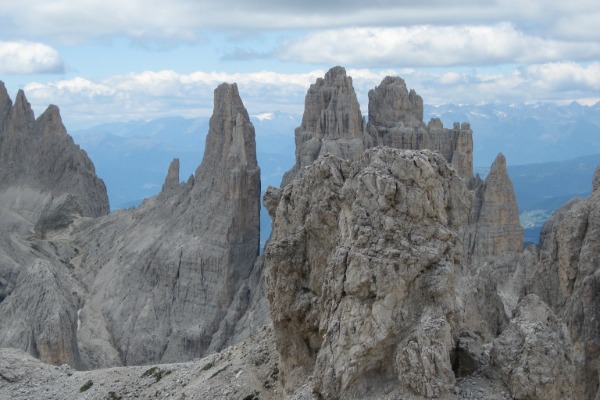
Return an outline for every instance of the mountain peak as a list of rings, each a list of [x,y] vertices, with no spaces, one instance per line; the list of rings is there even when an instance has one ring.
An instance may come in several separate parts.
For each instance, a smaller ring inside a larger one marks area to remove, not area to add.
[[[55,105],[50,105],[35,121],[35,132],[42,135],[55,134],[66,134],[67,130],[63,124],[59,108]]]
[[[168,170],[167,177],[166,175],[165,181],[162,187],[162,192],[164,192],[174,188],[179,184],[180,163],[178,158],[174,158],[170,164]]]
[[[400,122],[405,125],[412,126],[421,126],[423,123],[423,99],[413,90],[408,91],[405,81],[399,77],[393,77],[387,76],[378,87],[369,91],[369,122],[379,126],[391,128]]]
[[[30,104],[27,100],[24,91],[20,89],[10,112],[6,129],[9,129],[14,132],[26,132],[30,130],[35,120],[33,111]]]
[[[12,102],[9,96],[6,88],[4,82],[0,81],[0,132],[2,132],[6,121],[9,115],[12,108]]]
[[[239,95],[237,84],[222,83],[214,90],[214,110],[210,120],[204,155],[202,162],[196,171],[196,175],[211,176],[215,177],[233,169],[249,167],[258,168],[256,157],[255,132],[247,111]]]

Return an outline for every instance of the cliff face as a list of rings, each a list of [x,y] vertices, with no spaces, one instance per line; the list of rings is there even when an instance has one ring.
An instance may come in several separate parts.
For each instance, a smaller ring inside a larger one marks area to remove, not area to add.
[[[489,174],[483,183],[476,178],[473,185],[476,198],[472,209],[469,221],[470,225],[465,241],[466,251],[470,258],[482,259],[507,254],[517,254],[523,250],[524,232],[520,224],[518,207],[512,183],[507,173],[505,157],[500,153],[493,164]]]
[[[82,366],[77,344],[77,311],[82,303],[83,288],[73,275],[73,268],[69,260],[76,256],[75,251],[61,240],[52,244],[43,239],[47,233],[68,228],[74,220],[83,216],[93,217],[107,214],[109,209],[106,189],[102,180],[95,175],[94,166],[86,155],[67,134],[56,106],[51,106],[36,120],[22,90],[18,93],[14,105],[7,93],[4,84],[0,83],[0,346],[22,348],[46,362],[59,364],[68,363],[78,367]]]
[[[296,150],[296,163],[284,176],[280,187],[284,187],[295,178],[302,167],[310,165],[321,155],[332,154],[345,160],[356,161],[365,149],[380,146],[416,150],[427,149],[437,151],[457,170],[460,176],[470,179],[473,173],[472,158],[473,147],[471,130],[469,124],[455,124],[453,129],[445,129],[439,119],[432,120],[427,126],[423,123],[423,100],[414,90],[408,91],[405,83],[400,77],[386,77],[378,87],[369,92],[369,123],[365,125],[351,80],[346,74],[345,68],[335,67],[328,71],[323,79],[319,79],[309,89],[306,96],[302,125],[295,130]]]
[[[0,136],[0,199],[4,207],[0,208],[0,245],[0,345],[20,348],[48,363],[68,364],[78,368],[93,368],[127,364],[188,360],[219,349],[264,323],[266,304],[257,293],[263,264],[257,262],[259,248],[260,172],[256,160],[255,133],[235,85],[222,84],[215,91],[215,102],[203,161],[187,183],[179,183],[179,168],[177,159],[170,165],[162,192],[138,208],[91,219],[107,212],[109,203],[95,200],[106,196],[103,184],[93,173],[91,162],[72,142],[60,120],[57,107],[52,106],[36,120],[21,91],[13,107],[0,90],[0,115],[5,121]],[[237,325],[241,318],[248,326]],[[252,315],[245,313],[251,307]]]
[[[459,124],[455,123],[452,129],[445,128],[439,119],[432,119],[426,126],[423,122],[423,100],[413,89],[409,92],[403,79],[396,77],[386,77],[379,86],[369,92],[369,114],[367,130],[376,145],[396,148],[417,150],[428,149],[439,152],[457,171],[459,176],[469,179],[473,176],[472,154],[473,150],[472,132],[468,123]]]
[[[461,230],[467,219],[471,197],[464,183],[438,154],[426,151],[420,152],[379,148],[366,151],[358,162],[351,163],[333,156],[325,156],[303,171],[303,175],[282,190],[270,189],[265,201],[274,220],[272,236],[265,249],[267,294],[269,298],[277,348],[280,354],[282,383],[287,390],[295,390],[308,375],[313,374],[314,390],[325,398],[360,397],[396,384],[427,397],[446,394],[455,381],[450,356],[456,333],[454,278],[461,261]]]
[[[301,126],[295,130],[296,154],[296,162],[292,169],[285,174],[282,181],[282,187],[288,184],[297,174],[302,167],[309,166],[321,155],[329,153],[345,159],[355,160],[364,151],[367,139],[365,135],[365,125],[352,83],[352,79],[346,75],[345,69],[341,67],[334,67],[328,71],[323,79],[319,78],[316,83],[310,86],[305,99],[305,108]]]
[[[57,197],[65,193],[69,193],[77,198],[82,210],[82,215],[95,217],[107,214],[109,210],[108,199],[104,182],[95,175],[94,166],[84,151],[74,144],[72,138],[67,134],[57,106],[52,105],[36,119],[23,91],[19,91],[13,106],[3,83],[0,87],[0,191],[12,187],[25,187],[52,194]]]
[[[204,157],[194,176],[186,183],[174,182],[178,174],[177,162],[172,163],[162,192],[135,210],[118,212],[91,224],[81,224],[74,236],[81,255],[80,264],[82,281],[89,288],[90,296],[81,313],[82,324],[79,338],[83,361],[90,366],[182,361],[195,358],[207,352],[221,349],[233,337],[236,324],[246,310],[254,289],[245,283],[250,279],[259,250],[260,171],[256,162],[254,129],[241,100],[236,85],[223,84],[215,90],[214,112],[211,118]]]
[[[562,206],[544,226],[540,238],[539,260],[532,278],[529,282],[528,291],[538,294],[565,322],[575,349],[576,377],[575,393],[577,398],[594,399],[600,397],[600,383],[598,377],[600,369],[600,208],[600,167],[594,175],[592,195],[585,199],[574,199]]]

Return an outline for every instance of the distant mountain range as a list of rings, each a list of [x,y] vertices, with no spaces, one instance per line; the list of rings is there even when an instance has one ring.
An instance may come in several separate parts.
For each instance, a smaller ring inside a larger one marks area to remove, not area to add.
[[[574,196],[588,196],[591,190],[590,183],[596,165],[600,164],[600,104],[590,107],[574,103],[566,106],[548,104],[532,105],[509,105],[501,104],[425,106],[425,121],[438,116],[447,127],[454,122],[470,122],[474,133],[474,171],[485,177],[498,152],[503,152],[507,159],[509,174],[513,182],[521,214],[521,222],[526,231],[526,241],[538,242],[540,227],[556,208]],[[104,124],[83,130],[69,132],[94,161],[98,175],[106,181],[111,209],[126,208],[140,204],[143,199],[160,192],[171,159],[180,158],[182,180],[193,174],[203,155],[209,118],[185,119],[178,116],[147,121],[136,121]],[[261,169],[262,191],[270,185],[279,186],[284,172],[295,163],[294,129],[301,123],[301,115],[278,112],[266,112],[250,116],[256,130],[257,156]],[[270,220],[264,208],[261,215],[261,243],[270,235]]]

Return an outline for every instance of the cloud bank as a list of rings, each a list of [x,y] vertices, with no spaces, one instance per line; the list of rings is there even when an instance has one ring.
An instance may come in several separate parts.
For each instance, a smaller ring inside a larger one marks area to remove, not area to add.
[[[289,74],[267,71],[251,73],[197,72],[186,74],[165,70],[111,76],[97,81],[80,77],[43,83],[30,83],[25,88],[26,94],[38,115],[49,103],[60,104],[67,127],[73,129],[105,122],[109,115],[111,121],[150,119],[165,116],[179,115],[189,117],[208,116],[212,113],[214,88],[223,82],[237,82],[243,100],[250,113],[255,114],[277,111],[302,113],[307,88],[318,78],[324,76],[325,70],[317,70],[302,74]],[[348,69],[348,73],[352,78],[363,113],[367,113],[368,91],[376,86],[388,75],[398,75],[405,79],[409,88],[415,89],[428,104],[442,104],[447,103],[468,104],[499,101],[511,103],[546,101],[566,102],[577,101],[587,104],[600,100],[600,63],[585,65],[574,63],[544,63],[513,69],[503,73],[485,73],[454,71],[434,73],[412,69],[392,70]]]
[[[392,28],[351,28],[313,32],[283,45],[279,54],[285,60],[309,63],[338,63],[369,67],[376,67],[381,65],[413,67],[435,67],[464,65],[491,65],[517,63],[526,64],[559,61],[566,59],[572,60],[587,61],[600,58],[600,42],[584,42],[548,39],[525,34],[507,22],[490,26],[434,26],[430,25]]]

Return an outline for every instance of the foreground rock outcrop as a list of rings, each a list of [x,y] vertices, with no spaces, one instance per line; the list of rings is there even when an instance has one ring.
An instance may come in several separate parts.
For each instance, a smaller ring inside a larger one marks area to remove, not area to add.
[[[592,196],[584,199],[577,198],[570,201],[560,208],[544,226],[540,236],[540,256],[533,275],[528,284],[528,291],[538,294],[554,311],[565,322],[575,350],[576,383],[574,387],[574,398],[595,399],[600,397],[600,204],[600,166],[594,175]]]
[[[266,286],[281,364],[281,379],[286,390],[293,392],[308,375],[314,375],[314,390],[325,398],[357,398],[398,384],[418,394],[429,397],[447,394],[454,383],[450,354],[458,333],[454,286],[454,278],[461,262],[461,230],[466,224],[472,198],[465,184],[437,153],[379,148],[366,151],[357,162],[351,163],[333,156],[325,156],[303,171],[303,175],[281,190],[270,189],[265,200],[274,219],[272,236],[266,248]]]

